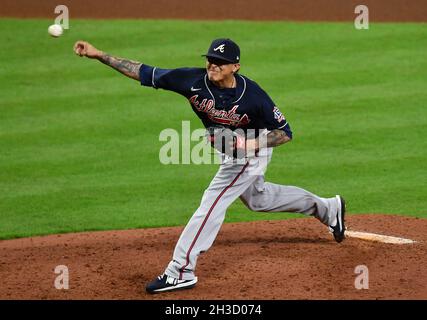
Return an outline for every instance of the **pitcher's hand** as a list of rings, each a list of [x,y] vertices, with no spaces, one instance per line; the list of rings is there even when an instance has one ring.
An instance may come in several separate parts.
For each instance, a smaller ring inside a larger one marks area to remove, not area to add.
[[[101,56],[103,52],[97,49],[92,45],[88,42],[79,40],[75,43],[74,48],[74,52],[78,55],[82,57],[85,56],[89,58],[97,58]]]

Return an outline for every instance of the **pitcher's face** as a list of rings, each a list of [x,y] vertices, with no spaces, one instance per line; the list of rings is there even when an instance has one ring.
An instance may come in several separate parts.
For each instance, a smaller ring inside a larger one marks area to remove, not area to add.
[[[215,82],[219,81],[223,81],[227,79],[233,75],[236,71],[238,71],[240,65],[239,64],[235,64],[222,60],[208,57],[206,61],[206,68],[209,80]]]

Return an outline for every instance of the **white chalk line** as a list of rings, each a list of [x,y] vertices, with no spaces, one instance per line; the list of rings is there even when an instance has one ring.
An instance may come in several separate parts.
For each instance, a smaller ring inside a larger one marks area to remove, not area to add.
[[[346,237],[362,239],[363,240],[373,241],[392,244],[412,244],[416,242],[416,241],[409,239],[391,236],[383,235],[372,233],[354,231],[346,230],[345,233]]]

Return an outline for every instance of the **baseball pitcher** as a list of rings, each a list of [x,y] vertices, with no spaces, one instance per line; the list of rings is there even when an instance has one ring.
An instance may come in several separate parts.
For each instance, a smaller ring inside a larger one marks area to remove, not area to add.
[[[227,208],[238,198],[251,210],[266,212],[296,212],[315,217],[328,227],[337,242],[344,241],[345,223],[344,225],[345,205],[344,199],[339,195],[329,198],[323,198],[298,187],[274,184],[264,181],[264,174],[272,155],[273,149],[292,140],[292,133],[290,125],[285,117],[266,92],[255,82],[239,73],[241,59],[239,46],[230,39],[216,39],[211,44],[206,54],[205,68],[188,68],[164,69],[143,63],[115,57],[99,50],[86,41],[77,41],[74,46],[74,50],[77,55],[95,59],[111,67],[130,78],[139,81],[142,86],[174,91],[188,99],[191,107],[207,129],[207,136],[213,147],[221,157],[221,163],[218,171],[203,195],[199,206],[190,219],[177,242],[172,259],[163,273],[146,286],[147,293],[158,293],[172,290],[193,288],[197,282],[195,272],[198,256],[209,249],[213,243],[223,222]]]

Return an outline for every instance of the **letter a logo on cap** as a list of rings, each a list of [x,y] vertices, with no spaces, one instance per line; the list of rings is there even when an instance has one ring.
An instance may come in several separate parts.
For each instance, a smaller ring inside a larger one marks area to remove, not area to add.
[[[225,44],[222,44],[216,48],[214,48],[214,51],[218,51],[218,50],[222,53],[224,53],[224,50]]]

